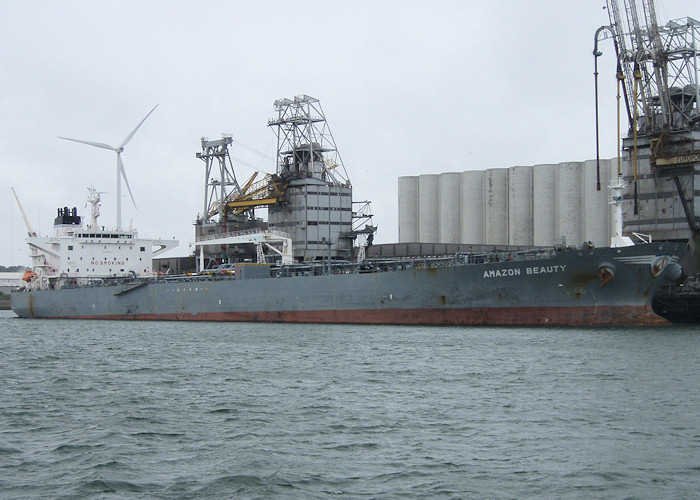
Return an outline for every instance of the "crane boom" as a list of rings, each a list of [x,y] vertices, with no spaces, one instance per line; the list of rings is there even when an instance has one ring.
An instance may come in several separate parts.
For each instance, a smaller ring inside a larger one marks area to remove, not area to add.
[[[36,231],[34,230],[24,209],[13,187],[11,187],[12,192],[16,201],[27,228],[27,232],[29,237],[36,237],[37,235]]]

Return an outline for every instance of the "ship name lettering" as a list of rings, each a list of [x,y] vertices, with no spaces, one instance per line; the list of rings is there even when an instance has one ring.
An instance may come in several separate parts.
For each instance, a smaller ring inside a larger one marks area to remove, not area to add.
[[[508,269],[503,269],[484,271],[483,278],[503,278],[509,276],[518,276],[521,274],[521,270],[517,268],[506,268]]]
[[[566,265],[555,265],[551,266],[530,267],[526,268],[526,274],[530,275],[535,274],[544,274],[561,272],[565,272]]]

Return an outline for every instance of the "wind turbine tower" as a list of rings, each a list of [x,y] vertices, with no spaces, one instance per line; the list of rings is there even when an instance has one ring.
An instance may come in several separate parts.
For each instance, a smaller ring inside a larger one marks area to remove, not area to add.
[[[153,111],[157,108],[157,104],[138,124],[126,137],[119,146],[115,147],[104,143],[88,141],[64,137],[59,138],[71,141],[89,145],[104,149],[115,151],[117,156],[116,201],[116,209],[117,213],[116,220],[116,225],[118,230],[122,229],[121,218],[121,186],[123,178],[135,208],[136,205],[125,171],[121,157],[121,153],[123,152],[125,147],[133,137],[137,131]]]

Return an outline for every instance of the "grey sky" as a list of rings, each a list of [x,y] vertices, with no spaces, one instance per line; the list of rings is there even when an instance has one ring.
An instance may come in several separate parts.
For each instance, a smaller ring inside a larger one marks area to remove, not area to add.
[[[3,1],[0,5],[0,179],[3,216],[0,220],[0,265],[28,264],[24,223],[9,188],[14,186],[36,230],[50,234],[57,207],[76,206],[81,215],[90,216],[85,206],[88,184],[103,192],[101,224],[115,225],[115,153],[58,139],[63,136],[118,145],[154,105],[160,105],[127,146],[122,158],[139,208],[135,210],[124,188],[122,222],[136,226],[142,236],[180,239],[180,247],[170,255],[187,255],[194,234],[192,223],[203,205],[203,162],[195,158],[202,135],[217,139],[221,133],[274,157],[275,135],[267,125],[276,99],[305,93],[320,100],[354,188],[355,200],[371,199],[379,231],[375,242],[397,241],[397,180],[398,176],[586,160],[595,157],[592,48],[595,29],[609,22],[603,0],[481,1],[335,1],[286,2],[80,1]],[[615,156],[615,103],[614,54],[611,40],[605,42],[599,63],[601,102],[601,157]],[[697,0],[656,1],[660,23],[686,16],[700,18]],[[272,173],[275,164],[239,147],[233,154]],[[247,178],[254,170],[239,165],[238,178]]]

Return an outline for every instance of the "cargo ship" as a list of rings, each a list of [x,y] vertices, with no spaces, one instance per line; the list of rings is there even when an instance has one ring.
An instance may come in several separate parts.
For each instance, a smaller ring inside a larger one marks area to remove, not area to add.
[[[654,313],[651,307],[653,294],[661,283],[679,277],[678,260],[685,251],[686,244],[657,242],[618,248],[557,249],[479,254],[461,253],[449,258],[377,259],[354,263],[272,265],[252,263],[234,264],[232,273],[170,276],[96,278],[82,284],[72,284],[65,278],[53,288],[12,292],[12,310],[23,318],[295,322],[330,323],[454,325],[529,325],[574,326],[662,325],[670,322]]]
[[[88,199],[94,206],[92,222],[85,227],[76,209],[59,208],[51,237],[28,236],[35,271],[25,274],[26,286],[11,293],[12,310],[21,318],[287,322],[452,325],[546,325],[555,326],[664,325],[669,321],[654,313],[650,302],[657,289],[681,276],[679,261],[688,246],[681,242],[656,242],[598,249],[587,244],[580,248],[561,247],[480,252],[459,252],[451,256],[399,258],[364,258],[354,262],[332,259],[301,262],[295,258],[291,239],[284,233],[268,229],[252,229],[199,238],[199,243],[220,245],[249,244],[261,249],[264,244],[278,244],[280,252],[274,262],[237,262],[176,276],[153,271],[153,257],[178,243],[172,240],[140,239],[135,229],[119,230],[98,226],[94,215],[100,199],[90,187]]]
[[[681,277],[680,259],[688,249],[685,242],[647,242],[636,244],[622,234],[621,208],[614,204],[616,231],[610,247],[599,248],[587,243],[576,248],[563,244],[547,248],[503,249],[458,252],[453,255],[386,258],[366,258],[366,252],[376,234],[367,202],[353,202],[351,185],[317,99],[305,95],[275,101],[277,116],[268,122],[278,136],[276,171],[256,183],[256,175],[239,184],[227,150],[234,141],[230,135],[213,141],[202,137],[202,152],[195,155],[206,164],[205,203],[195,223],[197,266],[184,272],[154,271],[153,258],[177,244],[174,240],[140,239],[134,228],[121,229],[119,208],[116,229],[98,225],[99,197],[94,188],[88,188],[93,217],[85,227],[75,208],[59,208],[52,236],[41,238],[28,227],[33,269],[26,277],[27,285],[11,294],[12,310],[22,318],[286,322],[447,325],[529,325],[578,326],[661,325],[670,323],[652,311],[652,296],[661,285]],[[267,221],[255,217],[255,208],[267,207]],[[121,147],[117,148],[118,172],[122,172]]]

